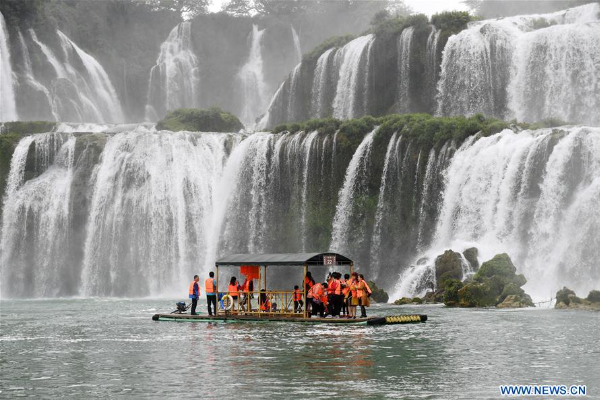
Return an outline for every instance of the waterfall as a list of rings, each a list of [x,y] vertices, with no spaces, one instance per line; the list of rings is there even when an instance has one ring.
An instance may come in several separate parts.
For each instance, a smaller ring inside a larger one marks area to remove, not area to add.
[[[600,28],[598,16],[600,5],[594,3],[551,14],[512,17],[472,23],[469,28],[450,38],[443,52],[442,70],[438,86],[438,103],[437,114],[442,115],[472,115],[478,112],[499,117],[534,121],[546,118],[559,118],[564,120],[595,124],[599,121],[596,113],[600,100],[595,89],[599,81],[597,66],[600,59]]]
[[[53,121],[58,121],[60,117],[58,113],[50,92],[43,84],[36,79],[33,70],[30,57],[29,50],[26,44],[23,34],[19,31],[19,41],[23,58],[23,69],[22,73],[24,76],[25,83],[31,87],[36,92],[39,97],[40,93],[45,99],[45,105],[50,109]],[[38,117],[40,116],[36,113],[31,113],[31,119]],[[37,97],[35,100],[39,100]]]
[[[121,122],[125,119],[115,90],[108,76],[100,64],[91,56],[84,51],[59,30],[57,32],[63,55],[64,62],[57,57],[50,47],[39,40],[34,30],[30,28],[29,32],[33,41],[40,49],[46,60],[53,68],[55,75],[49,90],[52,97],[52,112],[57,120],[68,121]],[[73,65],[81,65],[84,71],[80,71]]]
[[[101,117],[100,122],[111,122],[116,123],[125,121],[116,92],[107,74],[100,64],[91,56],[85,52],[66,36],[61,31],[57,31],[61,42],[68,68],[70,68],[71,60],[71,52],[74,51],[83,65],[85,74],[81,75],[84,81],[89,89],[90,99],[100,111]]]
[[[268,90],[264,78],[262,53],[261,49],[262,37],[266,30],[259,30],[258,25],[253,25],[252,31],[249,38],[249,52],[247,60],[238,73],[237,77],[241,95],[242,107],[240,118],[247,128],[253,128],[255,124],[255,120],[265,109],[268,94]]]
[[[297,121],[299,118],[299,113],[297,101],[298,99],[298,90],[301,83],[300,81],[301,75],[300,71],[303,64],[299,63],[293,70],[290,76],[290,86],[289,90],[288,99],[287,111],[286,116],[287,116],[286,121]]]
[[[318,134],[318,131],[314,131],[308,135],[304,142],[304,154],[306,154],[306,158],[304,161],[304,165],[302,177],[302,194],[301,223],[302,251],[306,253],[307,230],[306,226],[307,210],[307,196],[309,184],[309,172],[311,157],[311,152],[313,148],[313,144]]]
[[[411,53],[411,49],[414,33],[414,29],[412,26],[403,30],[398,39],[398,108],[401,113],[406,113],[410,111],[411,103],[410,95]]]
[[[69,134],[48,133],[27,137],[20,142],[13,156],[7,191],[4,201],[1,248],[1,265],[9,268],[3,267],[2,281],[5,293],[25,293],[39,297],[50,297],[67,294],[62,290],[64,286],[72,282],[67,266],[69,262],[68,254],[65,250],[70,239],[70,216],[75,138]],[[35,170],[37,177],[24,182],[27,159],[32,143],[35,145]]]
[[[350,230],[354,218],[360,219],[364,219],[360,205],[356,204],[357,200],[364,195],[366,183],[369,177],[368,172],[373,141],[376,129],[366,135],[354,154],[347,169],[346,174],[342,188],[339,194],[339,199],[333,223],[332,241],[330,246],[331,250],[343,253],[347,253],[351,249],[350,244],[362,243],[365,232],[358,229]]]
[[[418,223],[417,246],[418,250],[423,246],[424,224],[427,219],[427,215],[425,211],[430,199],[429,198],[435,166],[437,161],[435,148],[432,148],[429,153],[427,160],[426,170],[422,185],[421,198],[418,214]],[[447,146],[446,142],[445,146]]]
[[[213,134],[128,132],[115,135],[107,141],[100,164],[97,169],[90,207],[82,274],[83,294],[98,296],[146,295],[174,290],[192,275],[204,259],[208,233],[204,226],[209,226],[212,217],[215,191],[223,172],[229,135]]]
[[[297,58],[297,62],[300,63],[302,60],[302,53],[300,41],[299,37],[293,25],[290,25],[293,39],[294,47],[296,54]]]
[[[348,119],[360,115],[361,111],[356,108],[365,93],[365,87],[368,80],[364,79],[366,75],[364,69],[360,69],[367,61],[365,55],[365,50],[369,50],[374,40],[374,35],[370,34],[368,35],[359,37],[353,40],[336,52],[336,58],[335,63],[339,70],[339,76],[337,84],[336,93],[333,103],[333,113],[334,117],[342,119]]]
[[[146,121],[156,121],[163,117],[168,111],[183,107],[192,108],[198,107],[199,103],[200,80],[199,71],[199,62],[194,52],[191,36],[191,22],[187,21],[179,24],[172,29],[167,39],[160,47],[160,52],[155,65],[151,68],[148,86],[148,101],[146,107]]]
[[[326,51],[318,58],[314,74],[311,95],[312,110],[311,115],[316,118],[322,118],[326,116],[331,104],[326,104],[327,100],[328,88],[331,84],[331,61],[335,52],[336,48],[331,48]]]
[[[381,262],[380,261],[382,226],[383,219],[389,212],[388,194],[390,190],[388,186],[389,182],[396,177],[393,174],[394,164],[398,165],[399,148],[402,142],[402,136],[394,133],[388,144],[384,161],[384,164],[379,192],[373,232],[371,251],[371,256],[372,270],[371,268],[372,279],[376,279],[379,275]]]
[[[427,98],[433,105],[436,95],[436,88],[438,80],[439,69],[438,58],[438,47],[441,31],[432,25],[430,34],[429,34],[426,46],[426,65],[425,63],[427,82]]]
[[[529,280],[525,289],[534,296],[546,297],[564,285],[581,292],[588,292],[600,283],[600,272],[597,268],[599,243],[600,215],[595,204],[600,196],[600,128],[566,127],[557,131],[548,129],[517,133],[507,130],[489,137],[470,138],[456,151],[445,173],[445,187],[434,242],[424,254],[431,261],[449,247],[458,252],[473,246],[478,248],[482,260],[488,260],[498,253],[508,252],[517,267]],[[424,275],[431,274],[434,265],[430,262],[415,265],[403,273],[397,288],[397,295],[422,294],[419,283]]]
[[[18,119],[16,107],[14,88],[14,82],[11,62],[9,36],[6,27],[4,16],[0,12],[0,98],[2,106],[0,108],[0,121],[12,121]]]

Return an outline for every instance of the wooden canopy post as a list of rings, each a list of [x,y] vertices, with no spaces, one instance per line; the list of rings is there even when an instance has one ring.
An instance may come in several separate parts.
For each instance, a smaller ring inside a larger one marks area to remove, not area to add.
[[[216,302],[215,306],[216,310],[215,311],[215,315],[218,315],[219,311],[219,268],[218,264],[215,264],[216,270]]]
[[[354,271],[354,265],[352,261],[350,264],[350,274],[351,276]]]
[[[261,283],[262,279],[261,274],[262,276],[262,269],[260,265],[259,268],[258,287],[258,315],[260,318],[261,314]]]
[[[304,302],[303,313],[303,318],[307,318],[307,307],[308,303],[306,285],[307,270],[308,268],[307,264],[304,264],[304,276],[302,284],[303,288],[304,295],[303,298]]]

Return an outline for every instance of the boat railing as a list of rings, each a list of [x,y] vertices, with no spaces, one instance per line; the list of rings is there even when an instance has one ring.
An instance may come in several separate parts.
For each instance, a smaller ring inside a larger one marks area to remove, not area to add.
[[[238,296],[234,300],[233,304],[230,309],[226,309],[222,301],[219,302],[218,311],[218,315],[242,315],[263,316],[273,315],[302,316],[303,306],[297,310],[294,310],[294,291],[268,291],[258,292],[260,291],[244,292],[240,291]],[[228,294],[227,292],[219,292],[219,299]]]

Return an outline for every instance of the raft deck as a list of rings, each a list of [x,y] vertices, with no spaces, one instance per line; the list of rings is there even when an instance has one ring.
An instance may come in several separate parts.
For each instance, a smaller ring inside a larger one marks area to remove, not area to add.
[[[261,315],[260,317],[251,315],[221,315],[217,316],[182,314],[172,313],[174,314],[156,314],[151,318],[155,321],[199,322],[275,322],[304,323],[315,324],[319,323],[330,324],[355,324],[378,325],[420,323],[427,321],[427,315],[416,314],[406,315],[398,315],[379,317],[372,317],[351,319],[343,318],[319,318],[321,317],[306,318],[299,316],[271,315]]]

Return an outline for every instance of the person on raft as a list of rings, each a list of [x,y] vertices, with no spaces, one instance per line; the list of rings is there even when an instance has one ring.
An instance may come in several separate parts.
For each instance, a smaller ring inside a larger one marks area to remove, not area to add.
[[[214,272],[210,271],[209,274],[209,278],[205,280],[205,287],[207,300],[208,312],[211,317],[214,309],[214,315],[218,314],[217,313],[217,308],[216,304],[217,297],[216,282],[214,278]]]
[[[293,297],[294,305],[294,313],[298,313],[302,311],[302,307],[304,306],[304,303],[302,299],[303,298],[303,294],[301,293],[298,285],[294,285],[294,293]]]
[[[361,309],[361,318],[366,318],[367,316],[366,311],[366,307],[370,306],[369,296],[370,297],[372,292],[366,281],[365,282],[364,277],[361,273],[358,277],[358,282],[356,286],[357,295]]]
[[[192,315],[197,315],[196,310],[197,305],[200,294],[199,277],[198,275],[194,275],[193,281],[190,285],[189,290],[189,298],[192,299],[191,314]]]
[[[239,296],[240,286],[237,281],[236,277],[231,277],[230,282],[228,288],[228,294],[232,297],[234,306],[234,310],[237,307],[234,305],[239,305]]]

